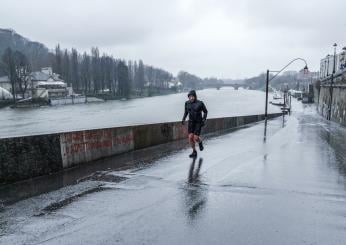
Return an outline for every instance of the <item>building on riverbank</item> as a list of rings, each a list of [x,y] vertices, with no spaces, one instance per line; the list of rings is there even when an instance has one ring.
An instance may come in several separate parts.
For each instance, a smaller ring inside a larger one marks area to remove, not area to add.
[[[30,80],[32,88],[32,97],[35,98],[45,98],[49,99],[52,98],[65,97],[69,94],[69,90],[66,83],[62,80],[58,74],[53,73],[52,68],[50,67],[46,67],[41,69],[41,71],[33,72],[32,72],[30,76]]]
[[[327,79],[332,75],[334,66],[334,55],[327,55],[325,58],[321,59],[320,64],[320,69],[319,76],[321,80],[326,79]],[[344,49],[343,51],[335,55],[335,74],[342,73],[346,71],[346,53]]]
[[[45,99],[60,97],[66,97],[67,95],[72,93],[71,89],[67,87],[67,84],[61,79],[59,74],[53,73],[52,68],[50,67],[44,67],[39,71],[31,72],[28,78],[27,86],[26,90],[24,94],[24,98],[32,97],[33,98],[47,98]],[[1,87],[4,94],[6,90],[6,94],[13,93],[12,88],[12,84],[8,76],[0,77],[0,89]],[[19,85],[16,83],[16,91],[20,91]]]

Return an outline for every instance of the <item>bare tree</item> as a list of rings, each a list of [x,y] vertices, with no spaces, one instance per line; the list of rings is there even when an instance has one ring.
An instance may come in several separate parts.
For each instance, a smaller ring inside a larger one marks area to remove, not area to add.
[[[12,93],[14,102],[16,102],[17,89],[18,87],[24,99],[29,83],[29,76],[31,71],[29,62],[26,56],[22,53],[18,51],[14,51],[13,52],[11,48],[7,48],[4,53],[2,57],[2,63],[1,65],[5,71],[11,83],[12,89]]]
[[[63,57],[62,70],[62,75],[65,81],[68,85],[69,87],[72,86],[71,83],[71,77],[70,60],[70,56],[67,50],[68,49],[65,49]]]
[[[18,86],[19,89],[22,95],[22,98],[24,98],[29,84],[29,78],[31,71],[31,67],[29,62],[26,56],[20,52],[19,51],[15,51],[14,56],[16,67],[16,79]]]
[[[84,92],[86,96],[88,92],[89,93],[90,93],[91,81],[91,70],[90,65],[91,67],[90,61],[90,57],[85,51],[83,54],[81,65],[81,74],[80,72],[82,84],[84,85]]]
[[[130,94],[130,81],[128,68],[125,62],[123,61],[119,61],[118,66],[118,95],[124,98],[129,98]]]
[[[14,57],[14,53],[11,48],[7,48],[4,53],[2,57],[2,65],[3,69],[6,73],[11,83],[12,87],[12,91],[13,99],[14,103],[16,103],[16,81],[17,77],[16,70],[16,66]]]
[[[58,44],[55,49],[55,60],[53,64],[54,70],[56,73],[61,74],[62,74],[62,52],[60,48],[60,45]]]
[[[80,78],[79,74],[80,70],[78,57],[78,53],[76,49],[73,48],[71,52],[71,59],[70,66],[71,64],[70,71],[71,75],[70,75],[72,82],[73,88],[75,88],[78,92],[80,89]]]

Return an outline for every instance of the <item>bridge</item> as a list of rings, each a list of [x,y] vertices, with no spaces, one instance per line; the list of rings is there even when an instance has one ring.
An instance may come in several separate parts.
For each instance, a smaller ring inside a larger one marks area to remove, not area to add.
[[[214,88],[219,89],[223,87],[232,87],[236,90],[237,90],[242,87],[243,88],[247,88],[243,86],[245,85],[243,84],[222,84],[218,83],[220,84],[209,84],[205,86],[208,88]]]

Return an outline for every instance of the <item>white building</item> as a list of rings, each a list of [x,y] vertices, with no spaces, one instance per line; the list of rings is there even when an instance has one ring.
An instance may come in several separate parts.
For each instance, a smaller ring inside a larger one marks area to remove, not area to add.
[[[58,74],[53,73],[52,68],[50,67],[44,67],[46,68],[42,68],[41,71],[32,72],[30,75],[29,80],[33,88],[36,88],[39,83],[42,82],[53,82],[51,83],[58,82],[64,82],[59,76]]]
[[[69,91],[67,87],[67,84],[61,79],[60,78],[58,74],[53,73],[52,68],[50,67],[46,67],[41,69],[41,71],[33,72],[30,75],[30,81],[32,89],[32,97],[48,98],[65,97],[68,95]]]
[[[333,73],[334,59],[334,55],[328,55],[320,61],[320,72],[319,76],[321,80],[322,79],[326,78],[332,74]],[[338,73],[346,71],[346,52],[344,51],[336,55],[335,60],[335,72]]]

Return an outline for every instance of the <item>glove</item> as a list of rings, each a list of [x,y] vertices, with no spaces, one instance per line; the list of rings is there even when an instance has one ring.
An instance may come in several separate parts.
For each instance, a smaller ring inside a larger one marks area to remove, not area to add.
[[[182,120],[181,123],[183,125],[185,125],[185,120]]]

